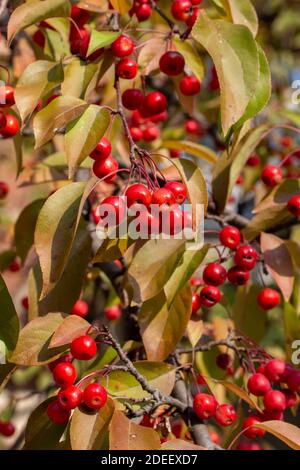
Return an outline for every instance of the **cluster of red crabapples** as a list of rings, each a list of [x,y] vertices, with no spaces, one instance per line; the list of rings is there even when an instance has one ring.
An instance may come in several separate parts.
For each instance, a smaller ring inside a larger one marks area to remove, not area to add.
[[[19,132],[20,128],[19,122],[15,115],[6,111],[10,109],[15,103],[14,92],[14,88],[9,85],[1,85],[0,88],[0,136],[3,138],[10,138],[15,136]],[[0,198],[1,198],[3,191],[0,187]]]
[[[76,370],[72,362],[73,358],[79,361],[88,361],[94,358],[97,353],[97,345],[94,339],[88,335],[82,335],[73,340],[70,347],[70,353],[63,356],[49,364],[49,368],[53,375],[54,381],[60,388],[55,399],[50,401],[47,408],[47,414],[50,420],[57,424],[63,424],[67,423],[70,417],[72,410],[81,405],[85,407],[89,410],[98,410],[104,406],[107,400],[107,393],[105,388],[99,383],[90,383],[84,387],[79,383],[75,385],[77,375]]]
[[[291,408],[298,403],[300,390],[300,371],[295,369],[290,365],[279,359],[272,359],[265,362],[261,362],[256,371],[249,376],[247,384],[248,392],[258,398],[259,402],[263,407],[263,411],[250,414],[245,418],[242,425],[243,435],[249,439],[261,438],[265,435],[265,430],[257,426],[264,421],[284,419],[284,411]],[[213,395],[208,393],[197,393],[194,398],[193,406],[196,414],[202,420],[213,418],[220,426],[225,427],[235,423],[237,419],[237,414],[235,409],[232,405],[226,404],[219,405],[217,401]],[[239,450],[253,450],[251,445],[246,442],[242,442],[238,447]],[[259,449],[253,448],[254,451]]]
[[[75,302],[70,313],[73,315],[81,316],[79,317],[84,318],[88,315],[89,311],[89,307],[87,302],[83,300],[80,299]],[[111,321],[119,319],[122,313],[122,311],[120,305],[115,304],[117,305],[112,305],[105,308],[104,311],[104,315],[106,319]]]
[[[259,255],[253,246],[249,244],[241,244],[241,235],[239,229],[233,226],[225,226],[219,233],[219,239],[222,246],[227,248],[233,252],[234,265],[227,271],[221,263],[210,263],[205,266],[203,273],[203,281],[205,285],[201,289],[200,293],[194,292],[192,298],[192,313],[196,314],[201,307],[210,308],[220,302],[222,295],[219,287],[227,280],[235,286],[246,285],[250,278],[250,273],[255,267],[259,258]],[[267,310],[274,308],[280,304],[280,295],[276,290],[266,287],[259,292],[257,298],[257,303],[262,309]],[[192,278],[191,285],[198,285],[200,280]]]

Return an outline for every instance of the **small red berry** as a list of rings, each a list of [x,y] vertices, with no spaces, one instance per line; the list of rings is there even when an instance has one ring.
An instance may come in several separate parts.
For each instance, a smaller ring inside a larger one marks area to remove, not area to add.
[[[0,87],[0,108],[8,108],[14,105],[15,104],[14,93],[14,88],[8,85],[3,85],[1,86]]]
[[[55,400],[50,402],[47,408],[47,414],[50,420],[56,424],[61,425],[66,424],[69,420],[71,414],[71,410],[66,410],[61,408],[58,402],[58,400]]]
[[[113,305],[113,306],[105,308],[104,310],[104,314],[107,319],[111,321],[119,319],[122,313],[122,311],[119,305]]]
[[[86,317],[89,311],[89,307],[86,301],[82,300],[77,300],[79,301],[76,301],[72,308],[71,313],[72,315],[76,315],[82,317],[82,318]]]
[[[80,26],[82,26],[87,23],[90,17],[90,12],[79,7],[75,5],[73,5],[71,11],[71,18]]]
[[[201,304],[202,305],[207,308],[211,308],[212,307],[221,300],[221,293],[219,289],[217,287],[213,286],[204,286],[200,292]]]
[[[135,47],[133,40],[129,37],[127,36],[122,34],[113,42],[111,46],[111,50],[113,55],[118,58],[122,58],[128,56],[134,51]]]
[[[143,108],[147,115],[150,116],[156,115],[161,113],[165,111],[167,107],[167,100],[164,94],[160,92],[156,91],[152,92],[151,92],[145,96],[143,103]]]
[[[185,64],[185,60],[183,56],[179,52],[173,51],[169,51],[164,53],[161,57],[159,62],[160,70],[164,73],[169,76],[174,76],[179,75],[183,71]]]
[[[17,272],[21,269],[20,262],[16,259],[14,260],[13,260],[9,266],[9,271],[13,272]]]
[[[286,380],[287,385],[289,389],[293,392],[300,393],[300,371],[293,371],[293,372],[289,374]]]
[[[233,266],[233,267],[229,269],[227,273],[227,277],[230,283],[236,286],[244,285],[248,282],[250,278],[250,274],[249,271],[246,271],[238,266]]]
[[[239,229],[233,226],[227,226],[222,229],[219,234],[219,238],[222,245],[228,248],[233,249],[237,248],[241,241],[241,235]]]
[[[107,183],[111,182],[115,179],[117,170],[118,170],[119,166],[118,162],[117,161],[113,156],[110,156],[104,159],[96,160],[93,165],[93,171],[96,176],[100,179],[105,179]]]
[[[199,15],[200,9],[198,7],[194,7],[191,14],[185,22],[188,27],[192,28],[196,21]]]
[[[152,196],[152,204],[163,205],[171,205],[175,204],[175,197],[173,193],[169,189],[165,188],[159,188],[155,190],[154,189]]]
[[[170,190],[173,194],[175,198],[175,200],[177,204],[181,204],[186,200],[187,196],[187,191],[185,185],[179,182],[167,182],[164,187],[166,189]]]
[[[286,401],[285,396],[281,391],[277,390],[269,390],[264,396],[264,400],[263,398],[264,405],[267,411],[275,412],[279,411],[284,411],[286,407]]]
[[[128,89],[123,92],[122,97],[122,103],[125,108],[132,111],[135,110],[139,109],[142,105],[143,104],[144,96],[142,92],[138,89],[134,88],[130,89]]]
[[[195,314],[199,309],[201,305],[201,302],[199,294],[195,293],[193,293],[192,296],[192,313]]]
[[[259,438],[264,436],[265,432],[263,429],[254,426],[259,424],[263,421],[257,416],[250,416],[246,418],[245,418],[243,422],[243,426],[242,427],[244,431],[244,434],[247,438],[252,439]]]
[[[215,416],[216,411],[217,407],[217,402],[214,396],[207,394],[203,393],[199,393],[195,395],[193,403],[193,407],[195,412],[200,419],[207,419],[211,417]]]
[[[93,358],[96,354],[97,352],[97,347],[96,343],[94,339],[87,335],[83,335],[73,340],[71,344],[71,353],[75,359],[82,360],[89,360]]]
[[[248,159],[246,163],[247,166],[251,167],[255,167],[259,165],[260,161],[259,156],[256,154],[252,154]]]
[[[28,297],[24,297],[21,301],[22,305],[25,310],[28,310],[29,306],[29,301]]]
[[[199,80],[194,76],[185,76],[180,80],[179,85],[180,90],[183,95],[187,96],[191,96],[195,95],[199,93],[201,89],[201,84]]]
[[[152,9],[150,5],[144,3],[137,8],[135,12],[137,18],[139,22],[142,22],[147,20],[150,18],[152,11]]]
[[[257,298],[257,302],[260,307],[265,310],[269,310],[274,308],[278,306],[280,302],[280,295],[276,290],[269,288],[263,288],[258,294]]]
[[[226,353],[219,353],[216,359],[216,363],[220,369],[221,368],[223,370],[227,370],[227,369],[230,365],[232,361],[230,355]]]
[[[107,393],[104,387],[103,387],[98,383],[92,383],[94,384],[89,384],[85,389],[83,395],[83,400],[87,407],[93,409],[93,410],[97,410],[101,408],[106,404],[107,398]]]
[[[202,131],[202,129],[200,123],[194,119],[189,119],[185,121],[185,131],[190,134],[195,135],[200,135]]]
[[[218,405],[215,415],[215,419],[217,423],[221,426],[226,427],[232,425],[237,419],[237,414],[235,409],[233,405],[227,404],[223,404],[219,406]]]
[[[216,263],[209,263],[205,268],[203,272],[203,279],[206,284],[214,286],[218,286],[223,284],[225,282],[227,275],[226,269],[220,264]]]
[[[288,211],[296,217],[299,217],[300,215],[300,195],[293,195],[289,200],[287,206]]]
[[[32,41],[41,48],[44,48],[46,40],[45,37],[44,33],[40,30],[37,30],[32,36]]]
[[[57,364],[54,369],[53,372],[53,377],[56,384],[62,387],[66,387],[74,384],[74,383],[76,379],[76,370],[74,366],[69,362],[64,362],[66,363],[60,362],[62,363]]]
[[[130,133],[132,138],[134,142],[138,142],[138,141],[142,140],[143,136],[143,131],[138,127],[131,127],[130,129]]]
[[[147,208],[151,204],[152,196],[151,192],[150,191],[145,185],[138,183],[137,183],[128,187],[125,193],[125,195],[127,198],[127,207],[131,207],[132,205],[137,203],[145,205]]]
[[[99,142],[93,151],[91,152],[90,157],[95,160],[103,159],[107,158],[110,154],[112,150],[112,146],[110,141],[105,137],[103,137]]]
[[[82,398],[83,394],[82,390],[78,387],[72,385],[59,391],[57,398],[59,405],[62,409],[69,410],[73,409],[80,405]]]
[[[237,266],[241,267],[243,269],[248,271],[252,270],[255,266],[257,262],[257,253],[255,249],[250,245],[242,245],[238,247],[238,248],[235,255],[234,260]]]
[[[0,181],[0,199],[4,199],[7,195],[9,192],[9,187],[6,182]]]
[[[137,74],[138,70],[138,66],[135,60],[131,58],[125,58],[120,60],[116,66],[116,73],[120,78],[127,79],[134,79]]]
[[[0,421],[0,434],[6,437],[11,437],[15,432],[15,428],[14,424],[10,422],[6,422]]]
[[[237,449],[237,450],[246,451],[257,451],[262,450],[261,446],[257,443],[253,442],[242,441],[238,444]]]
[[[119,196],[109,196],[102,201],[99,207],[99,209],[105,209],[106,214],[111,218],[111,223],[108,225],[117,225],[121,223],[125,217],[126,209],[124,198],[123,198]],[[104,214],[102,214],[103,218]]]
[[[259,373],[253,373],[255,374],[251,375],[248,381],[247,385],[249,392],[258,397],[263,396],[271,389],[271,385],[268,379],[263,374]]]
[[[192,4],[190,0],[174,0],[172,4],[171,11],[172,14],[175,19],[181,21],[185,21],[188,19],[192,12]]]
[[[272,382],[279,382],[283,381],[286,370],[286,365],[284,361],[277,359],[272,359],[266,363],[264,375]]]
[[[14,115],[8,114],[6,116],[6,125],[0,130],[0,134],[1,134],[3,138],[10,138],[15,136],[20,130],[20,125],[18,120]]]
[[[268,410],[266,408],[260,416],[262,420],[263,421],[278,420],[282,421],[284,417],[283,412],[284,411],[276,410]]]
[[[272,188],[281,183],[281,182],[283,178],[282,173],[280,168],[276,166],[267,165],[263,170],[261,174],[261,178],[264,183],[267,187]]]
[[[154,125],[149,125],[151,126],[146,127],[143,132],[143,138],[146,142],[150,142],[159,138],[160,134],[160,131],[158,127]]]

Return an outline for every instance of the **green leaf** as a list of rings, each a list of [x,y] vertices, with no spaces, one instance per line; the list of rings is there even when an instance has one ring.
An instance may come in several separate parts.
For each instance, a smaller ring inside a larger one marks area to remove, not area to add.
[[[13,12],[10,17],[7,28],[7,35],[8,41],[9,43],[18,32],[34,24],[46,19],[56,17],[70,17],[71,7],[69,1],[63,0],[45,0],[41,1],[27,2],[17,7]]]
[[[176,266],[172,275],[168,281],[164,289],[168,300],[168,304],[171,304],[174,298],[189,280],[193,274],[199,267],[204,259],[207,253],[209,248],[209,244],[205,244],[201,249],[197,250],[188,250],[184,251],[179,261]]]
[[[40,99],[44,97],[52,90],[64,80],[64,73],[62,63],[51,62],[44,60],[39,60],[28,65],[19,80],[15,89],[15,96],[16,104],[23,122],[24,123],[27,117],[31,115]]]
[[[202,9],[193,28],[192,33],[193,38],[201,44],[208,52],[212,58],[216,68],[221,90],[221,117],[223,133],[226,136],[232,127],[244,114],[251,99],[255,92],[259,74],[259,64],[257,47],[253,37],[249,29],[244,26],[229,23],[223,20],[211,20]]]
[[[97,179],[92,178],[88,183],[82,182],[76,182],[68,184],[58,190],[47,199],[39,214],[36,226],[35,235],[35,245],[37,253],[39,257],[43,278],[43,288],[41,296],[43,297],[50,292],[60,278],[64,270],[72,245],[78,225],[83,205],[86,199],[94,186]]]
[[[237,179],[245,165],[248,158],[254,151],[264,134],[268,131],[269,127],[265,125],[249,130],[245,136],[233,148],[230,153],[224,152],[217,162],[213,169],[213,179],[212,183],[213,193],[213,198],[217,206],[218,212],[222,213],[224,209],[229,196],[230,196]]]
[[[9,361],[19,365],[23,365],[28,366],[46,364],[56,359],[66,348],[48,349],[51,337],[66,316],[60,313],[50,313],[43,317],[36,318],[28,323],[20,332],[19,338],[15,349]]]
[[[249,337],[254,341],[258,343],[261,341],[265,334],[266,330],[267,316],[265,311],[258,306],[257,301],[257,295],[261,288],[257,285],[253,285],[249,286],[238,287],[233,308],[233,317],[235,328]]]
[[[138,251],[134,257],[128,271],[129,282],[133,285],[134,291],[134,298],[136,302],[147,300],[158,294],[171,276],[183,253],[185,246],[185,240],[169,239],[170,240],[157,239],[151,239],[144,244]]]
[[[25,432],[25,441],[24,450],[51,450],[56,449],[65,430],[66,425],[58,425],[53,423],[47,416],[47,408],[50,402],[53,401],[53,398],[49,398],[43,402],[33,411],[28,420]]]
[[[201,83],[204,78],[204,72],[205,74],[204,65],[202,59],[200,55],[194,47],[191,41],[187,39],[183,41],[177,37],[174,37],[174,43],[178,52],[180,52],[184,57],[186,65],[190,68],[193,73],[198,79]]]
[[[258,46],[259,62],[260,67],[259,70],[259,77],[256,89],[254,94],[250,100],[245,112],[241,119],[234,125],[234,129],[238,129],[247,121],[253,117],[261,111],[268,103],[271,96],[272,89],[270,68],[265,54],[263,50]]]
[[[130,420],[120,411],[115,411],[109,427],[109,449],[113,451],[120,450],[155,450],[160,449],[160,439],[158,433],[152,429],[139,425]]]
[[[232,21],[236,24],[247,26],[252,33],[255,38],[258,30],[258,19],[256,11],[250,0],[223,0],[223,2],[228,9],[231,15]]]
[[[98,65],[93,63],[87,63],[82,61],[78,58],[74,57],[68,64],[65,68],[64,73],[64,79],[61,88],[62,95],[67,95],[72,96],[78,98],[84,99],[88,87],[90,83],[98,69]]]
[[[85,319],[80,317],[76,315],[68,315],[62,322],[58,327],[53,336],[49,344],[49,348],[53,348],[69,344],[75,339],[80,336],[86,333],[91,326]]]
[[[191,141],[168,140],[162,141],[161,148],[174,149],[181,151],[183,151],[189,154],[204,160],[212,164],[214,164],[217,162],[218,158],[214,151],[213,151],[208,147],[201,145]]]
[[[73,450],[96,450],[107,449],[106,444],[109,424],[111,421],[114,411],[114,401],[108,398],[106,405],[98,411],[94,412],[89,412],[80,407],[76,408],[71,419],[70,434],[71,446]]]
[[[91,152],[95,148],[99,141],[103,136],[109,125],[110,121],[110,112],[105,108],[93,104],[88,106],[88,107],[80,117],[75,121],[68,125],[65,136],[65,146],[69,167],[69,177],[73,177],[75,171],[80,164]]]
[[[163,290],[157,295],[143,304],[138,319],[141,331],[142,337],[148,360],[153,361],[163,361],[174,349],[184,334],[191,314],[191,292],[190,288],[187,284],[173,299],[169,305],[167,297]]]
[[[18,316],[16,311],[11,297],[2,276],[0,276],[0,303],[1,307],[0,324],[0,341],[4,343],[6,350],[6,357],[10,357],[17,343],[20,329]],[[5,351],[1,351],[2,353]]]
[[[97,251],[93,259],[93,263],[105,262],[106,261],[112,261],[121,258],[132,243],[133,241],[127,238],[117,239],[105,238],[100,246]]]
[[[168,364],[161,362],[139,361],[134,363],[134,366],[141,375],[146,378],[150,385],[168,396],[172,392],[175,382],[175,368]],[[122,398],[124,397],[129,398],[143,398],[149,396],[149,393],[142,389],[140,384],[130,372],[120,371],[112,371],[109,375],[109,379],[103,376],[102,383],[107,389],[109,394]]]
[[[280,289],[286,302],[288,302],[293,292],[294,278],[294,270],[291,256],[285,241],[272,234],[268,234],[263,232],[260,238],[260,244],[264,259],[265,262],[270,273]]]
[[[29,306],[29,318],[32,319],[40,315],[44,315],[50,312],[56,311],[69,313],[76,300],[79,298],[83,285],[85,279],[86,269],[91,257],[91,238],[89,233],[85,224],[80,225],[74,239],[69,257],[61,277],[52,290],[43,299],[39,300],[40,298],[43,285],[42,279],[42,275],[39,263],[36,264],[30,272],[28,282]]]
[[[17,254],[21,259],[22,263],[24,263],[28,253],[33,244],[34,240],[34,233],[37,220],[40,211],[46,199],[39,199],[34,201],[24,208],[17,220],[15,226],[15,231],[14,238],[16,249]]]
[[[36,114],[33,120],[33,128],[35,139],[35,148],[39,148],[53,138],[57,130],[65,127],[70,122],[78,117],[88,106],[86,102],[80,99],[70,96],[61,96],[50,102],[45,108],[44,108]]]
[[[121,14],[122,15],[126,14],[132,7],[133,5],[133,0],[111,0],[111,2],[110,2],[114,10],[115,10]]]
[[[103,48],[110,45],[120,36],[120,32],[106,31],[97,31],[93,29],[91,33],[87,54],[87,56],[89,56],[99,49]]]

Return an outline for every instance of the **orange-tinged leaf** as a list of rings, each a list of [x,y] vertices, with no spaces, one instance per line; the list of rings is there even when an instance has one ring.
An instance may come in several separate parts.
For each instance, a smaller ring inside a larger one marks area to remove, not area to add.
[[[272,434],[282,441],[290,447],[295,450],[300,450],[300,428],[287,422],[274,420],[272,421],[266,421],[257,425],[257,427],[261,428],[268,432]]]
[[[76,315],[69,315],[64,319],[55,332],[49,344],[49,348],[53,348],[69,344],[76,338],[81,335],[86,334],[87,330],[92,326],[84,319]]]
[[[172,439],[174,440],[167,441],[162,444],[161,448],[165,450],[191,450],[189,451],[195,450],[193,451],[207,450],[207,449],[201,446],[196,445],[189,441],[186,441],[182,439]]]
[[[149,40],[141,50],[138,59],[138,63],[142,70],[145,75],[149,75],[151,72],[159,69],[159,61],[161,56],[165,49],[165,40],[162,38],[154,38]]]
[[[132,7],[133,3],[133,0],[111,0],[110,2],[113,8],[122,15],[126,14]]]
[[[20,332],[18,342],[14,351],[10,359],[10,361],[18,365],[23,365],[28,366],[46,364],[58,358],[65,348],[61,348],[49,349],[50,340],[53,334],[64,319],[66,317],[61,313],[49,313],[47,316],[36,318],[28,323]]]
[[[106,447],[108,428],[114,412],[114,401],[108,398],[106,405],[98,411],[94,412],[93,411],[89,412],[81,407],[76,408],[71,419],[70,432],[70,436],[71,446],[73,450],[100,450]]]
[[[159,434],[152,429],[141,426],[131,421],[120,411],[115,411],[114,415],[110,423],[109,430],[109,450],[156,450],[161,448]]]
[[[246,391],[237,385],[231,382],[221,380],[217,382],[224,386],[227,390],[233,393],[250,405],[251,408],[254,408],[261,412],[261,410],[257,403],[252,399]]]
[[[264,260],[271,274],[281,291],[286,302],[290,299],[293,290],[294,278],[294,274],[293,263],[288,249],[284,241],[275,235],[262,232],[260,240],[261,248],[264,258]]]

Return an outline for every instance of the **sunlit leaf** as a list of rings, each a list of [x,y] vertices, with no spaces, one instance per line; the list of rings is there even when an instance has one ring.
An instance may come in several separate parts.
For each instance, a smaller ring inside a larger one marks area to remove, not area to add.
[[[132,421],[131,421],[120,411],[115,411],[109,427],[109,449],[114,451],[119,450],[153,450],[160,449],[160,441],[158,433],[152,429],[138,425]]]

